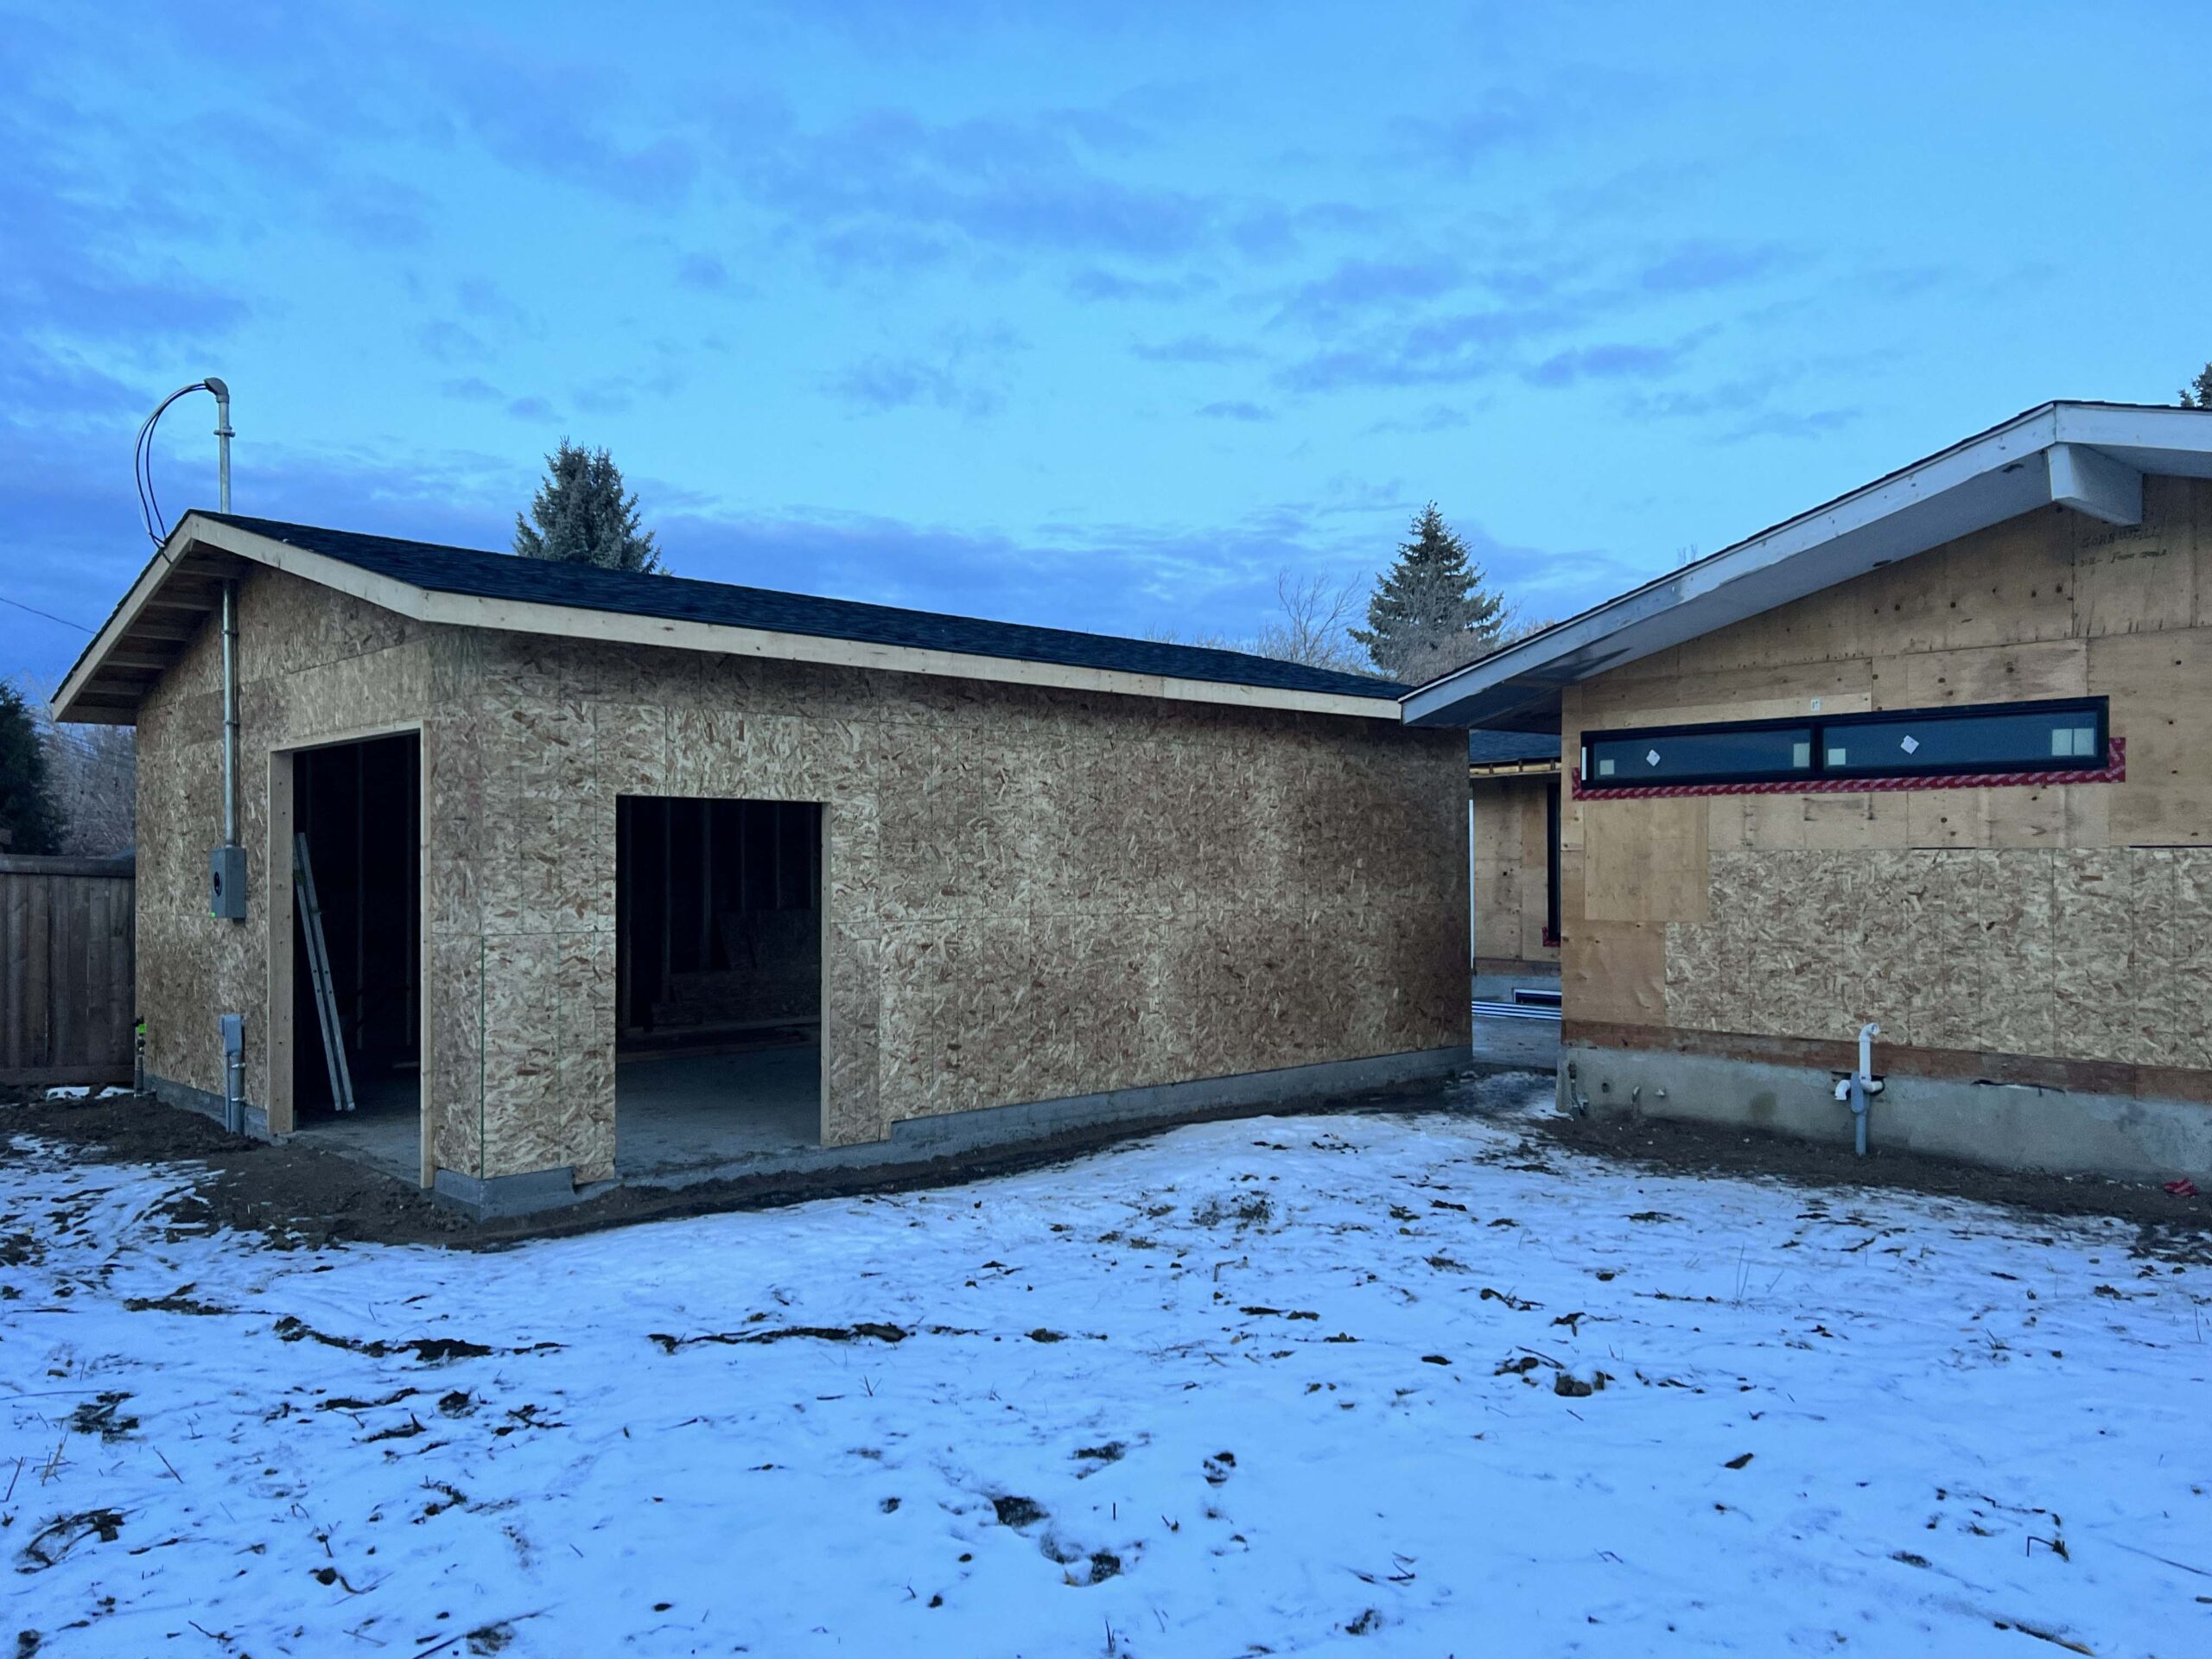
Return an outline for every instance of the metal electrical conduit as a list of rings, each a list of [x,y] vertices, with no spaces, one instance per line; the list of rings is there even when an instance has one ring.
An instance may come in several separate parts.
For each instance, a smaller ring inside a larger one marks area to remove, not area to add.
[[[134,474],[145,531],[158,550],[166,540],[168,529],[161,515],[152,474],[153,435],[162,416],[177,399],[202,390],[215,397],[218,406],[218,510],[227,514],[231,507],[231,396],[226,381],[211,375],[173,391],[155,408],[140,427],[134,448]],[[238,847],[238,801],[237,785],[238,734],[238,645],[236,582],[225,580],[221,587],[220,628],[223,681],[223,847]]]
[[[221,582],[219,625],[222,683],[222,842],[211,858],[211,910],[215,915],[242,922],[245,919],[245,854],[238,837],[239,661],[236,580],[226,579]],[[202,390],[215,397],[218,405],[219,511],[227,514],[231,507],[231,399],[226,382],[213,375],[171,392],[143,422],[134,446],[133,469],[145,530],[158,551],[167,541],[167,527],[161,517],[152,473],[153,435],[162,413],[181,397]],[[224,1052],[224,1124],[231,1133],[242,1133],[245,1128],[244,1014],[225,1014],[219,1020]]]

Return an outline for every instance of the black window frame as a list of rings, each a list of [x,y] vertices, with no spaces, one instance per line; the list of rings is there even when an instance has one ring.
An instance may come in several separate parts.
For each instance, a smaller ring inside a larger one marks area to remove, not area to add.
[[[1955,705],[1749,721],[1688,723],[1588,730],[1580,734],[1578,769],[1582,790],[1695,787],[1712,785],[2001,775],[2018,772],[2097,772],[2108,766],[2110,741],[2108,698],[2095,696]],[[2039,757],[2033,766],[2017,761],[1970,761],[1919,766],[1910,763],[1831,767],[1827,758],[1828,731],[1905,721],[1925,722],[2015,715],[2092,714],[2096,736],[2090,755]],[[1810,729],[1813,744],[1811,767],[1752,772],[1669,775],[1643,783],[1633,777],[1596,779],[1588,773],[1590,749],[1598,743],[1732,732]]]
[[[1556,946],[1560,944],[1561,925],[1560,882],[1561,821],[1562,816],[1560,780],[1555,773],[1547,780],[1546,799],[1547,815],[1546,914],[1542,938],[1546,946]]]

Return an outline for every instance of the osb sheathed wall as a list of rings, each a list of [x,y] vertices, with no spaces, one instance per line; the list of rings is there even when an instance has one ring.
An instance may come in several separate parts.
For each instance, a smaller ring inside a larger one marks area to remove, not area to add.
[[[1564,975],[1570,1024],[1627,1043],[1637,1029],[1839,1040],[1874,1020],[1886,1046],[2164,1069],[2212,1068],[2212,483],[2150,478],[2140,528],[2116,528],[2058,507],[2039,511],[1570,689],[1562,725],[1570,757],[1584,728],[1805,715],[1816,697],[1826,713],[2094,695],[2109,696],[2112,733],[2127,741],[2125,783],[1567,803],[1563,826]]]
[[[437,1166],[487,1177],[568,1165],[584,1180],[612,1173],[614,1146],[615,801],[621,793],[822,802],[826,810],[825,1141],[874,1141],[907,1117],[1463,1044],[1467,954],[1462,738],[1360,721],[479,632],[421,630],[286,577],[250,580],[243,605],[248,799],[266,788],[266,749],[380,720],[422,719],[429,779],[429,1080]],[[214,674],[205,639],[157,695],[143,727],[142,845],[160,840],[166,916],[143,982],[164,1010],[161,1074],[216,1088],[212,1008],[261,1006],[266,971],[257,931],[204,917],[204,861],[217,822]],[[172,993],[158,975],[197,956],[203,963]],[[245,829],[259,893],[261,819]]]
[[[156,683],[139,711],[137,732],[137,984],[139,1011],[147,1024],[148,1070],[156,1076],[219,1095],[225,1084],[218,1018],[224,1012],[246,1014],[246,1097],[256,1103],[267,1102],[268,937],[270,753],[417,721],[432,698],[435,651],[430,632],[389,612],[272,572],[245,580],[239,589],[240,683],[239,836],[248,858],[249,919],[238,923],[208,916],[208,853],[222,840],[220,638],[213,618],[201,626],[178,664]]]
[[[1548,791],[1554,779],[1546,776],[1508,776],[1473,778],[1471,796],[1473,811],[1473,951],[1477,972],[1512,973],[1558,963],[1558,946],[1546,939],[1548,897]]]
[[[624,793],[822,802],[826,834],[825,1141],[879,1140],[900,1119],[1463,1042],[1465,878],[1459,851],[1457,734],[1410,733],[1376,722],[486,633],[455,637],[460,701],[433,716],[434,846],[435,1002],[466,1011],[485,1002],[481,1154],[488,1174],[572,1163],[587,1179],[612,1167],[615,798]],[[440,1164],[475,1168],[478,1047],[467,1029],[435,1048],[438,1094],[462,1103],[441,1130]]]

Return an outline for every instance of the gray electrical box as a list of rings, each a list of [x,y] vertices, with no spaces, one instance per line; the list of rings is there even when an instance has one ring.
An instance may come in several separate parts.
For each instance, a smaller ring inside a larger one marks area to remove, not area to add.
[[[247,887],[245,849],[242,846],[225,845],[213,849],[210,860],[210,914],[216,917],[240,920],[245,919]]]

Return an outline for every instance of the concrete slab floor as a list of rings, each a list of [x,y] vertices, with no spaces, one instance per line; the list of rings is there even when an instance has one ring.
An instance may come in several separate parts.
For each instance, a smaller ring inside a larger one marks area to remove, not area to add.
[[[733,1053],[642,1057],[618,1062],[616,1091],[616,1167],[619,1179],[651,1180],[654,1176],[734,1165],[819,1145],[819,1046],[810,1043]]]
[[[368,1164],[412,1185],[420,1183],[421,1131],[418,1080],[412,1073],[360,1082],[356,1087],[357,1110],[347,1115],[309,1109],[299,1114],[296,1132],[319,1147]]]

